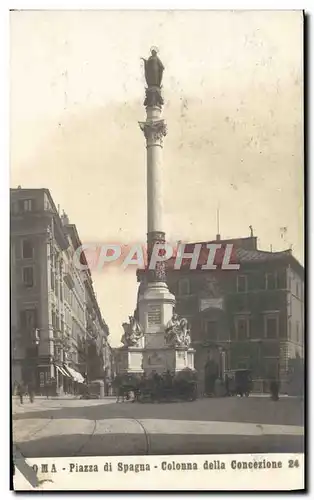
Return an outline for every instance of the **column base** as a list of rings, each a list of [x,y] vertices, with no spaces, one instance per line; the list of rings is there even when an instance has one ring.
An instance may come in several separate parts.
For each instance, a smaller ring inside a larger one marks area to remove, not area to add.
[[[139,298],[139,302],[138,306],[139,310],[139,321],[143,329],[145,341],[144,342],[145,349],[158,349],[166,347],[165,342],[165,327],[173,315],[173,311],[175,304],[175,299],[174,295],[170,293],[166,283],[162,282],[154,282],[147,285],[143,293]]]
[[[156,349],[148,348],[144,349],[128,347],[130,348],[121,349],[120,353],[119,368],[119,373],[140,374],[144,372],[149,376],[153,371],[161,375],[166,373],[168,371],[177,373],[185,369],[194,370],[194,349],[178,348],[167,347]]]

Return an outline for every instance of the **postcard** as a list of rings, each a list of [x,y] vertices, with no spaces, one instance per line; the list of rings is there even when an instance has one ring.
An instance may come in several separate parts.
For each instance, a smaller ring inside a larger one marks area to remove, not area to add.
[[[175,491],[304,490],[304,459],[304,188],[304,13],[300,10],[168,10],[19,10],[10,12],[10,147],[11,371],[12,413],[12,488],[17,491],[29,490]]]

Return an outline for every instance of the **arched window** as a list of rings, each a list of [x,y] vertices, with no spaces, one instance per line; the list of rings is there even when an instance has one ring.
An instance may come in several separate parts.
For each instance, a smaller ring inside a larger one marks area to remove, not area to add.
[[[179,280],[178,285],[178,295],[180,296],[189,295],[190,293],[190,282],[188,278],[183,278]]]

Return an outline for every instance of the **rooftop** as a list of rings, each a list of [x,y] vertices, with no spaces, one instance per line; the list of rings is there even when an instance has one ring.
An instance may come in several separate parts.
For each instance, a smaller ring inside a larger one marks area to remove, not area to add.
[[[229,263],[232,264],[247,264],[262,263],[278,261],[285,261],[298,268],[299,272],[303,272],[304,271],[303,267],[292,254],[292,250],[291,249],[275,252],[261,250],[257,249],[257,237],[251,237],[228,239],[223,240],[221,239],[212,240],[207,242],[187,243],[185,246],[185,253],[192,253],[196,244],[201,245],[201,249],[198,261],[197,269],[199,268],[207,262],[209,251],[206,245],[215,244],[221,244],[221,248],[218,248],[215,255],[214,264],[218,266],[222,264],[225,252],[226,245],[233,245]],[[166,266],[169,271],[174,267],[175,256],[167,261]],[[182,268],[190,268],[191,259],[182,259]]]

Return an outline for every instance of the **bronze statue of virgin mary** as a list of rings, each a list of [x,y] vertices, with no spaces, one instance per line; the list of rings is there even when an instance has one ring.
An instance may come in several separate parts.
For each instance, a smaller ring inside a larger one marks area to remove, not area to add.
[[[147,60],[143,58],[145,70],[145,76],[146,82],[148,87],[156,87],[161,88],[162,77],[163,75],[164,67],[161,61],[157,55],[157,51],[155,48],[151,48],[151,56]]]

